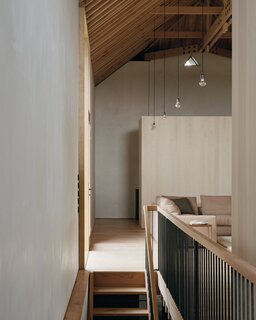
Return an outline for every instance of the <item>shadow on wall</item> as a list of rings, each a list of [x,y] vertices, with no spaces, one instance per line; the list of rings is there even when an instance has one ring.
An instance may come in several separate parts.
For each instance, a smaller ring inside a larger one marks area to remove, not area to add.
[[[127,154],[126,161],[124,170],[126,170],[126,182],[127,198],[128,196],[127,203],[129,204],[129,208],[130,218],[136,218],[136,213],[135,192],[137,187],[138,189],[139,183],[139,130],[135,130],[127,133],[125,141],[126,141],[127,151],[126,149]]]

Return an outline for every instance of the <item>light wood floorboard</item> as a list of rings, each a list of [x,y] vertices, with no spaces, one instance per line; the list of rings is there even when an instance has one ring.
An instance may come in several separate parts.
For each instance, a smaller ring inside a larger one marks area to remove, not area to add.
[[[121,219],[97,219],[91,236],[91,245],[86,267],[87,271],[140,271],[145,269],[145,239],[144,230],[139,227],[137,220]]]

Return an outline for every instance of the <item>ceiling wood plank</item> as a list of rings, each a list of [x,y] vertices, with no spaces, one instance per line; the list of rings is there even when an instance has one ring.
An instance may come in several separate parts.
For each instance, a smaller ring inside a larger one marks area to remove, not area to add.
[[[143,30],[140,26],[142,22],[138,19],[138,16],[143,15],[143,13],[147,10],[149,10],[152,6],[151,2],[147,5],[140,5],[136,7],[133,7],[132,9],[126,17],[124,22],[122,17],[118,17],[120,18],[109,28],[108,28],[101,33],[100,37],[98,36],[93,37],[91,41],[91,43],[93,50],[97,50],[98,48],[107,44],[114,39],[119,36],[122,31],[129,35],[131,29],[137,29],[137,33],[142,34],[142,38],[143,36]]]
[[[177,0],[166,0],[167,6],[165,20],[163,17],[163,0],[80,0],[80,5],[85,6],[91,51],[92,65],[96,84],[100,83],[104,79],[138,54],[144,52],[144,58],[150,60],[155,51],[156,58],[178,55],[178,53],[192,53],[202,50],[200,44],[202,36],[201,29],[201,11],[200,0],[180,0],[180,17],[178,18]],[[214,35],[210,34],[216,19],[222,19],[223,13],[226,7],[226,3],[231,0],[220,1],[216,0],[205,0],[204,14],[206,18],[205,29],[206,34],[203,40],[206,40],[206,35],[212,36],[204,50],[209,49],[211,53],[210,47],[218,47],[218,54],[216,48],[214,53],[221,55],[230,55],[230,52],[221,51],[222,48],[230,48],[230,41],[232,34],[228,30],[231,23],[231,18],[224,21],[220,27],[213,31]],[[180,49],[178,50],[179,43],[177,40],[177,22],[179,23],[180,29]],[[156,38],[154,41],[154,24]],[[154,52],[148,53],[149,48]],[[218,45],[214,44],[220,39]]]
[[[127,14],[127,10],[130,6],[131,8],[131,3],[128,1],[124,3],[123,3],[118,0],[111,0],[108,5],[104,4],[102,9],[95,11],[93,11],[90,15],[90,11],[88,12],[87,17],[88,19],[92,18],[90,22],[90,27],[93,32],[94,25],[98,28],[103,25],[107,22],[112,21],[114,22],[114,18],[118,17],[120,13],[122,13],[124,10]]]
[[[203,37],[204,33],[195,31],[179,31],[181,32],[175,31],[169,31],[163,32],[152,32],[146,37],[153,39],[177,39],[177,38],[184,39],[199,39]],[[221,33],[221,38],[226,39],[230,39],[232,38],[232,34],[231,32]]]
[[[202,10],[201,6],[179,6],[181,7],[175,6],[169,6],[164,9],[165,8],[161,8],[154,12],[153,13],[153,14],[158,15],[163,15],[164,13],[167,15],[177,15],[178,13],[184,15],[202,15]],[[203,14],[206,15],[219,15],[223,11],[223,7],[217,6],[219,7],[205,6],[204,5]]]
[[[192,45],[194,46],[189,46],[177,48],[173,48],[165,50],[163,50],[147,53],[144,54],[144,59],[147,61],[157,59],[161,59],[165,57],[171,57],[179,55],[190,54],[195,53],[199,51],[199,46],[197,45]]]

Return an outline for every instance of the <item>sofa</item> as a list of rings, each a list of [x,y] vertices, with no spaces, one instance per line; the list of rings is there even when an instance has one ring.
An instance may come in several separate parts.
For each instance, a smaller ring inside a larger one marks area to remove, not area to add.
[[[220,236],[231,236],[231,227],[232,223],[231,214],[231,196],[218,196],[200,195],[200,204],[198,206],[197,197],[182,197],[170,196],[162,195],[157,197],[156,202],[160,207],[168,213],[173,214],[184,222],[188,224],[192,221],[200,221],[207,222],[212,225],[212,239],[215,240]],[[187,199],[190,205],[190,208],[186,207],[182,208],[185,212],[181,212],[181,210],[173,205],[172,201],[176,201],[179,206],[179,201],[176,199]],[[167,201],[171,199],[171,202]]]
[[[216,218],[214,215],[210,215],[202,216],[204,215],[199,215],[199,209],[197,205],[196,197],[187,197],[188,200],[192,209],[191,212],[185,213],[181,213],[178,207],[173,206],[172,201],[178,199],[184,199],[184,197],[161,196],[157,196],[156,200],[156,204],[167,213],[171,215],[175,215],[176,217],[182,221],[187,224],[189,224],[196,221],[201,222],[201,221],[206,222],[212,226],[211,231],[211,236],[212,240],[217,241],[216,226]],[[200,228],[196,230],[206,235],[209,235],[205,233],[205,228]]]
[[[200,198],[201,204],[200,209],[200,213],[203,215],[216,215],[217,236],[231,236],[232,221],[231,208],[231,196],[217,196],[201,195]]]

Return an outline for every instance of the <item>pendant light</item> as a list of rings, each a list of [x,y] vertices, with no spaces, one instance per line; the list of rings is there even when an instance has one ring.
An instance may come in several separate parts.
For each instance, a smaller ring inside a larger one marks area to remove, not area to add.
[[[192,55],[191,54],[184,64],[185,67],[188,67],[199,66],[199,64],[196,58]]]
[[[166,58],[165,47],[164,50],[164,58],[163,62],[164,66],[163,75],[163,110],[164,108],[163,112],[162,119],[165,120],[167,116],[166,114],[165,99],[165,91],[166,87],[165,89],[166,83]],[[165,43],[165,24],[166,20],[165,11],[165,0],[164,1],[163,3],[164,7],[164,24],[163,22],[164,28],[164,45]]]
[[[179,64],[180,56],[179,58],[180,48],[180,15],[180,1],[178,0],[178,48],[177,65],[177,97],[175,107],[179,109],[181,107],[180,96],[180,69]]]
[[[204,41],[203,24],[204,7],[204,0],[201,0],[202,15],[201,16],[201,25],[202,31],[201,29],[202,35],[202,43],[201,60],[201,65],[202,67],[200,75],[199,86],[203,87],[207,85],[207,84],[204,72],[204,54],[203,47]]]

